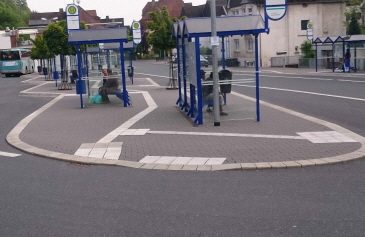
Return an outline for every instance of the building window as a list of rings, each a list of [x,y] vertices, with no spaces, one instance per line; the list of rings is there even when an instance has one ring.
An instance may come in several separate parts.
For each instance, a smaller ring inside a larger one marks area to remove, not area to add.
[[[244,15],[246,13],[246,9],[244,8],[242,10]]]
[[[239,39],[235,39],[234,42],[234,51],[240,51],[240,46]]]
[[[247,52],[252,52],[253,50],[253,40],[251,39],[246,39],[246,46]]]
[[[251,16],[252,12],[252,8],[248,8],[248,12]]]
[[[302,20],[301,23],[301,30],[307,30],[307,25],[309,21],[310,20]]]

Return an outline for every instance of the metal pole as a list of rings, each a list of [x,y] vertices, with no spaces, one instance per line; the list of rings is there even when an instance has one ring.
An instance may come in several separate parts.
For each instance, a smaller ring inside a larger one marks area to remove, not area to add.
[[[333,42],[332,45],[332,72],[336,71],[335,70],[335,51],[333,47]]]
[[[124,107],[127,107],[129,103],[127,92],[126,85],[125,65],[124,50],[123,42],[120,42],[120,53],[121,69],[122,81],[122,85],[123,97]]]
[[[315,62],[316,72],[318,72],[318,51],[317,42],[316,45],[316,53],[315,54],[316,58]]]
[[[220,113],[219,106],[218,77],[218,71],[217,50],[217,46],[215,41],[212,45],[212,57],[213,77],[213,87],[214,107],[214,126],[220,126]],[[212,0],[210,1],[211,5],[210,4],[211,12],[211,25],[212,37],[212,41],[216,40],[217,35],[216,26],[216,0]]]
[[[78,81],[75,83],[78,83],[79,87],[80,97],[80,107],[83,108],[84,108],[83,102],[82,85],[82,59],[80,53],[80,49],[79,45],[76,45],[77,58],[78,64],[77,62],[78,68]]]
[[[259,75],[258,50],[258,36],[256,33],[255,38],[255,58],[256,82],[256,116],[257,122],[259,122],[261,121],[260,114],[260,92],[259,79]]]

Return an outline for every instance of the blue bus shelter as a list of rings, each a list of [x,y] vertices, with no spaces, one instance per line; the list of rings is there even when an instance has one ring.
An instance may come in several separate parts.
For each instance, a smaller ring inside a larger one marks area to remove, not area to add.
[[[211,17],[203,18],[186,18],[173,24],[173,36],[176,40],[177,44],[178,82],[178,98],[176,103],[180,106],[181,110],[185,111],[189,117],[194,118],[194,124],[203,124],[203,107],[202,88],[200,64],[200,37],[211,37]],[[260,33],[268,33],[269,31],[267,24],[266,25],[261,15],[248,15],[246,16],[225,16],[216,18],[216,22],[217,36],[221,38],[236,35],[245,35],[252,34],[255,38],[256,94],[256,120],[260,122],[260,112],[259,73],[258,46],[258,37]],[[225,61],[223,57],[222,63]],[[188,97],[188,90],[189,92],[189,100]]]
[[[134,69],[133,64],[133,50],[134,50],[136,46],[134,42],[130,41],[131,42],[125,42],[124,45],[124,50],[128,50],[129,54],[129,61],[128,72],[128,76],[133,84]],[[110,55],[109,51],[112,50],[120,50],[120,44],[118,43],[105,43],[103,46],[103,51],[104,49],[107,53],[107,67],[110,68]],[[100,54],[101,49],[99,48],[101,47],[88,47],[85,53],[92,54]]]
[[[124,107],[128,107],[129,101],[128,94],[126,86],[126,77],[125,73],[124,56],[124,43],[128,42],[128,34],[127,27],[122,27],[120,28],[108,28],[88,30],[69,30],[68,39],[68,44],[77,46],[76,47],[78,66],[78,82],[81,85],[83,74],[83,62],[82,55],[80,51],[80,45],[92,44],[107,43],[119,43],[120,56],[121,64],[121,76],[123,97]],[[83,104],[82,93],[80,93],[80,100],[81,108],[83,108]]]
[[[357,70],[358,66],[357,53],[358,43],[361,43],[365,42],[365,35],[346,35],[346,36],[324,37],[318,37],[312,41],[312,44],[315,44],[316,48],[316,73],[318,70],[318,46],[331,44],[332,46],[332,71],[336,70],[335,69],[334,47],[335,43],[342,43],[342,57],[346,56],[345,55],[345,48],[349,49],[353,48],[354,55],[353,60],[350,60],[350,67],[355,69],[355,71]]]

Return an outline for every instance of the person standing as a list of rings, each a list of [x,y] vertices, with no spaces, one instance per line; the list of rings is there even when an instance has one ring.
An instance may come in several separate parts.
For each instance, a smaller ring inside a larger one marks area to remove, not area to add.
[[[350,62],[351,56],[350,49],[347,49],[344,59],[345,61],[345,72],[350,72]]]

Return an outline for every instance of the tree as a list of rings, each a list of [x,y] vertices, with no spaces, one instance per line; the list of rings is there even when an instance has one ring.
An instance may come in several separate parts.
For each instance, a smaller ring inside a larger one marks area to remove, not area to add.
[[[76,54],[76,50],[75,46],[71,45],[68,44],[68,39],[67,24],[65,20],[49,24],[46,29],[43,33],[44,37],[47,47],[52,55],[61,55],[61,72],[65,71],[64,70],[65,61],[66,59],[62,56],[67,55],[74,55]],[[87,27],[83,21],[80,25],[80,29],[86,29]],[[65,73],[61,73],[61,74],[64,78],[66,75]],[[80,47],[80,48],[84,49],[84,46]]]
[[[311,42],[306,40],[307,41],[304,41],[301,45],[301,49],[302,53],[304,56],[304,58],[313,58],[315,57],[315,53],[312,49],[312,44]]]
[[[52,55],[47,45],[43,35],[39,35],[35,40],[31,39],[30,39],[33,43],[34,45],[32,49],[31,50],[31,58],[34,59],[43,59],[47,58],[48,59],[52,57]]]
[[[0,29],[4,29],[7,27],[13,28],[11,27],[27,26],[27,22],[29,18],[30,11],[28,7],[27,6],[26,0],[19,0],[19,2],[18,2],[11,0],[0,0]]]
[[[361,29],[360,27],[358,15],[356,11],[354,10],[355,11],[351,11],[350,16],[350,20],[349,24],[347,28],[347,34],[352,35],[362,34],[361,33]]]
[[[176,42],[172,38],[172,24],[179,19],[170,17],[169,13],[165,5],[162,9],[156,8],[155,11],[148,13],[151,20],[147,22],[147,26],[151,33],[147,37],[148,43],[153,46],[154,50],[167,51],[171,54],[171,50],[176,47]]]
[[[360,34],[364,34],[365,33],[365,29],[363,25],[360,25],[359,21],[361,18],[362,12],[359,6],[362,2],[359,0],[350,0],[347,4],[348,10],[345,11],[346,20],[344,23],[346,27],[347,34],[352,35]]]

